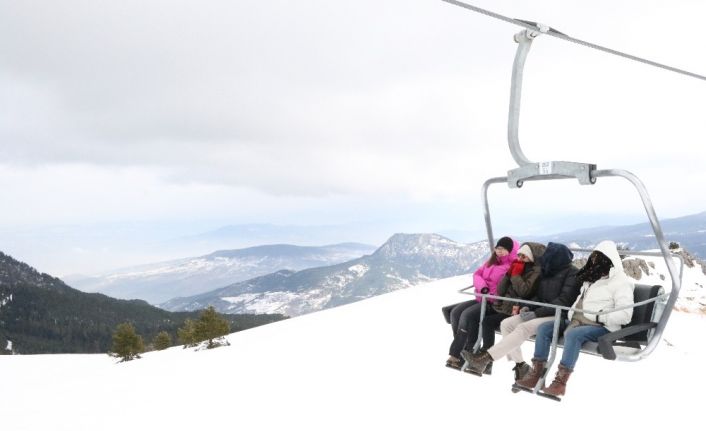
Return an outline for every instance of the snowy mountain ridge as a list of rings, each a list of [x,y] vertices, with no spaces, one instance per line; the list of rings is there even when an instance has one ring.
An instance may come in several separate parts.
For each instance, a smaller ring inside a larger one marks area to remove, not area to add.
[[[460,244],[435,234],[419,234],[411,235],[399,234],[392,237],[372,255],[330,267],[315,268],[298,272],[282,271],[231,285],[220,289],[190,298],[177,298],[160,305],[169,311],[192,311],[211,305],[222,313],[278,313],[293,316],[304,314],[359,300],[441,278],[471,272],[484,260],[488,252],[487,241],[471,244]],[[685,264],[682,288],[675,308],[686,311],[706,314],[706,265],[685,250],[679,249],[678,253],[684,257]],[[632,257],[628,257],[624,261],[625,271],[639,283],[661,284],[667,291],[672,287],[664,259],[657,257]],[[470,260],[474,262],[470,265],[466,264]]]
[[[332,266],[308,269],[297,272],[281,271],[230,285],[214,291],[187,298],[175,298],[159,306],[170,311],[190,311],[212,305],[221,313],[244,313],[261,312],[285,314],[295,316],[356,301],[429,281],[471,272],[487,258],[488,252],[487,241],[470,244],[460,244],[436,234],[395,234],[373,254]]]
[[[393,235],[390,239],[377,250],[376,254],[390,258],[395,257],[415,255],[457,257],[465,256],[468,249],[468,245],[456,242],[437,234],[404,234],[398,233]],[[487,251],[487,241],[481,241],[473,244],[477,247],[484,247]]]
[[[235,250],[221,250],[207,255],[133,267],[91,277],[67,277],[63,280],[75,288],[88,292],[99,292],[116,298],[127,299],[142,299],[153,304],[159,303],[178,296],[189,296],[212,290],[234,282],[249,279],[284,269],[297,270],[340,263],[371,253],[376,249],[372,246],[353,243],[342,243],[333,245],[314,247],[298,246],[283,244],[267,245]]]

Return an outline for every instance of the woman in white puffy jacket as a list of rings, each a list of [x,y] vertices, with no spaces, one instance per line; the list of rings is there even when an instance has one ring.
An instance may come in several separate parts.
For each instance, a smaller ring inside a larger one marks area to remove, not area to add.
[[[572,308],[585,311],[570,311],[568,315],[568,325],[564,333],[563,353],[556,376],[550,386],[542,389],[545,394],[558,397],[564,395],[568,378],[573,371],[583,344],[589,341],[596,342],[600,336],[619,329],[631,321],[633,309],[628,308],[605,314],[591,314],[590,312],[602,312],[634,304],[634,284],[625,273],[615,243],[611,241],[603,241],[595,247],[586,264],[577,274],[577,280],[582,283],[580,294]],[[554,322],[546,322],[537,329],[532,371],[516,383],[524,387],[533,388],[543,374],[549,354],[553,333]]]

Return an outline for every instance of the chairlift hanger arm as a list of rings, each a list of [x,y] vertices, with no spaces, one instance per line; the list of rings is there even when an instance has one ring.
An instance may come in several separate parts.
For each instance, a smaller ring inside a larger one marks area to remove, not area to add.
[[[540,175],[553,175],[559,178],[575,178],[582,184],[593,184],[596,180],[589,175],[596,169],[596,164],[569,162],[556,162],[534,163],[527,158],[522,149],[519,138],[519,129],[523,75],[526,60],[533,41],[541,33],[531,30],[523,30],[513,36],[518,45],[512,69],[511,89],[508,118],[508,143],[511,154],[519,167],[508,172],[509,183],[510,187],[521,187],[524,180]],[[538,25],[542,33],[554,31],[548,27],[542,25]]]
[[[706,76],[681,69],[636,56],[571,37],[552,28],[528,21],[510,18],[478,7],[473,5],[455,0],[442,0],[442,1],[494,18],[516,25],[520,26],[532,31],[545,34],[567,41],[587,47],[649,65],[701,80],[706,81]]]

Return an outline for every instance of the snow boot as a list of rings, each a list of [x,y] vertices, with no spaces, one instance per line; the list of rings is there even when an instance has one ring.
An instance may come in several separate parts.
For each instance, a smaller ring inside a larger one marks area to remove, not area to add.
[[[514,378],[516,382],[522,379],[530,372],[531,368],[527,363],[523,361],[524,362],[516,363],[515,367],[513,367],[514,374]]]
[[[573,370],[570,369],[560,364],[558,370],[554,379],[549,387],[542,388],[542,393],[557,398],[565,394],[566,386],[568,380]]]
[[[477,369],[472,367],[473,362],[476,361],[478,357],[487,354],[486,350],[481,349],[478,354],[474,354],[469,351],[465,350],[461,351],[461,355],[466,362],[467,366],[464,371],[478,376],[482,376],[482,374],[491,375],[492,373],[492,364],[493,366],[492,356],[490,361],[485,367],[481,369]]]
[[[479,374],[484,373],[490,363],[491,365],[493,361],[492,357],[486,350],[478,355],[474,355],[470,358],[469,367],[473,372]]]
[[[516,382],[517,385],[527,389],[534,389],[539,379],[545,374],[546,360],[542,361],[536,359],[532,359],[533,367],[524,377]]]
[[[446,363],[446,367],[453,368],[451,369],[461,370],[463,364],[462,360],[453,356],[451,356],[447,359]]]

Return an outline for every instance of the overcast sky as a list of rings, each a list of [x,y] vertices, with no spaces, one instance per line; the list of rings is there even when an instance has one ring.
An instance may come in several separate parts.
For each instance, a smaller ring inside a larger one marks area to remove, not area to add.
[[[51,226],[143,222],[200,226],[246,223],[269,223],[307,225],[383,222],[393,230],[482,230],[479,193],[482,182],[515,167],[506,144],[510,75],[516,45],[511,38],[518,28],[436,0],[288,1],[222,0],[0,1],[0,224],[5,232]],[[593,162],[600,168],[624,168],[642,177],[662,218],[706,211],[701,189],[706,180],[705,83],[548,37],[540,37],[534,44],[526,66],[520,135],[525,154],[534,161],[563,160]],[[514,17],[543,22],[569,35],[706,75],[706,39],[702,33],[706,3],[699,1],[477,1],[471,3]],[[522,192],[494,189],[490,201],[499,217],[499,228],[521,233],[551,228],[553,221],[566,215],[644,221],[638,196],[619,179],[604,179],[589,190],[570,182],[526,186]]]

